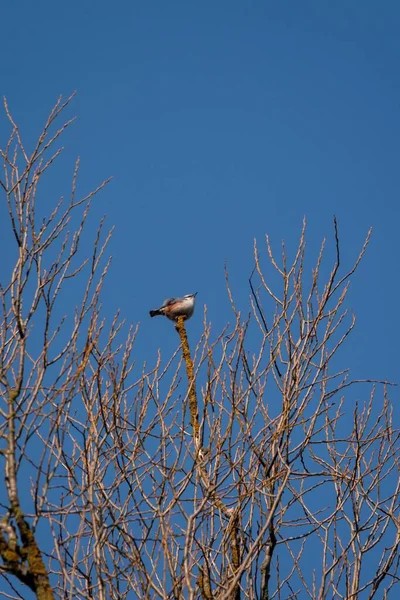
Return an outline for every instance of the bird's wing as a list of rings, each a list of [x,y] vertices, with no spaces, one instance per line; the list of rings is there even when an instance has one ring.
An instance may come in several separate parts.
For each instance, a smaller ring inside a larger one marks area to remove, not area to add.
[[[168,306],[172,304],[176,301],[176,298],[172,297],[173,298],[169,298],[164,301],[163,306],[163,307]]]

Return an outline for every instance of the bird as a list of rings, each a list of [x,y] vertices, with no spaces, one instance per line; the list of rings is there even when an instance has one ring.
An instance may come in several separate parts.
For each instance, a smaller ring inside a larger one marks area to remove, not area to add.
[[[162,315],[173,321],[177,321],[178,317],[181,316],[185,317],[185,320],[189,319],[193,314],[197,292],[193,294],[189,294],[179,298],[170,298],[166,299],[161,307],[154,310],[149,310],[150,317]]]

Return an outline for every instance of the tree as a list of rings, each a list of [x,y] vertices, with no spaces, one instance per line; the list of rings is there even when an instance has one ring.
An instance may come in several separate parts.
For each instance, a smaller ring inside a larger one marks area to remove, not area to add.
[[[81,247],[91,203],[106,181],[84,198],[77,197],[78,161],[68,202],[61,200],[42,221],[35,204],[40,182],[59,156],[58,141],[71,121],[54,130],[71,98],[56,103],[32,153],[27,153],[19,130],[5,104],[11,135],[2,153],[4,173],[0,183],[17,252],[10,279],[1,286],[0,355],[0,423],[2,475],[0,541],[2,586],[10,598],[26,597],[28,587],[37,598],[119,598],[201,598],[205,600],[295,598],[387,598],[399,579],[399,435],[393,425],[387,383],[354,381],[340,363],[340,351],[356,322],[345,310],[348,283],[365,252],[370,233],[354,265],[342,274],[338,228],[334,222],[335,260],[324,281],[324,243],[311,273],[305,265],[305,224],[293,260],[283,248],[281,261],[276,259],[268,239],[264,255],[254,246],[254,270],[249,280],[251,314],[244,317],[235,304],[227,276],[227,286],[235,323],[214,336],[205,312],[203,333],[194,350],[190,348],[183,319],[176,324],[178,348],[165,363],[159,355],[154,366],[137,371],[132,358],[137,327],[127,330],[118,313],[108,327],[101,314],[100,298],[109,263],[105,255],[110,233],[103,233],[104,221],[100,223],[90,256],[84,256]],[[58,313],[58,301],[74,280],[83,292],[79,304],[74,295],[69,316]],[[370,387],[369,398],[350,411],[346,398],[349,388],[357,384]],[[78,217],[75,233],[70,237],[66,228]],[[269,260],[269,277],[264,276],[263,260]]]

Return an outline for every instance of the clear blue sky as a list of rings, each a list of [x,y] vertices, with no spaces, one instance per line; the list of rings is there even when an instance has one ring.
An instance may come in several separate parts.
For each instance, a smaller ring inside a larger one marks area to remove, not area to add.
[[[333,214],[339,219],[343,267],[352,265],[369,228],[373,227],[372,243],[352,283],[347,306],[359,317],[356,330],[341,355],[341,367],[351,367],[354,377],[399,380],[399,283],[400,5],[399,1],[237,1],[79,1],[59,2],[22,0],[2,3],[0,87],[25,137],[32,145],[58,95],[79,91],[66,116],[78,115],[78,120],[64,137],[65,153],[42,192],[42,211],[47,214],[60,195],[68,193],[75,156],[81,155],[80,191],[86,192],[111,174],[115,179],[96,200],[94,218],[106,214],[108,225],[117,227],[109,249],[114,259],[103,297],[104,312],[108,320],[117,308],[128,321],[141,324],[135,357],[139,367],[145,361],[152,365],[161,346],[165,360],[178,341],[170,322],[149,318],[148,310],[160,304],[165,297],[198,291],[198,311],[188,325],[190,339],[196,343],[202,329],[201,309],[205,303],[216,334],[232,318],[226,293],[223,267],[227,261],[237,305],[247,312],[254,236],[262,246],[264,233],[268,233],[277,251],[283,238],[293,250],[305,215],[308,222],[308,250],[315,258],[324,234],[333,249]],[[0,235],[3,257],[0,274],[12,258],[3,209],[0,205]],[[60,310],[72,314],[75,298],[69,293]],[[0,116],[0,139],[3,146],[8,128]],[[399,389],[391,389],[391,399],[398,403]]]
[[[27,139],[34,140],[58,95],[79,92],[67,116],[78,115],[78,121],[64,138],[65,155],[57,168],[60,176],[50,181],[43,202],[49,208],[62,193],[67,193],[74,157],[82,156],[80,190],[86,191],[111,174],[115,179],[96,202],[96,216],[107,214],[108,224],[117,226],[111,249],[113,265],[103,299],[106,315],[119,308],[129,321],[142,322],[139,340],[140,359],[151,361],[159,345],[168,351],[176,344],[168,323],[148,319],[148,309],[157,306],[165,297],[198,291],[199,305],[207,304],[210,318],[218,329],[230,319],[222,266],[227,262],[238,303],[244,310],[248,303],[253,238],[269,233],[277,249],[283,237],[292,248],[298,236],[304,214],[308,221],[308,247],[314,256],[324,235],[332,235],[332,214],[338,215],[344,264],[351,265],[370,225],[374,230],[369,251],[353,283],[348,305],[358,314],[358,328],[342,358],[357,376],[398,380],[398,341],[400,332],[398,314],[400,82],[400,6],[398,2],[198,2],[39,2],[19,1],[2,6],[2,43],[1,90]],[[196,340],[202,325],[199,313],[190,326]],[[5,128],[2,116],[0,131],[4,141]]]
[[[338,215],[344,266],[352,264],[370,225],[375,231],[366,257],[353,281],[348,305],[358,316],[357,330],[342,355],[343,367],[351,365],[355,376],[398,380],[399,320],[398,316],[400,81],[400,3],[389,0],[385,2],[246,2],[242,1],[194,2],[183,1],[145,2],[34,2],[21,0],[2,6],[2,58],[0,86],[25,137],[33,142],[58,95],[79,92],[67,116],[78,115],[78,120],[64,138],[65,153],[43,199],[44,210],[54,204],[59,195],[66,194],[75,156],[82,156],[81,191],[86,191],[111,174],[115,179],[96,202],[95,215],[107,214],[108,223],[117,227],[110,249],[114,261],[103,299],[106,316],[119,307],[128,321],[141,322],[137,360],[152,362],[160,345],[167,354],[178,343],[170,323],[148,319],[148,309],[156,307],[165,297],[197,291],[200,308],[205,303],[217,331],[231,318],[222,269],[226,260],[238,305],[246,311],[249,292],[247,281],[252,265],[252,241],[268,232],[277,250],[283,237],[293,249],[305,214],[308,221],[308,248],[314,257],[324,235],[332,236],[332,214]],[[194,342],[202,329],[201,310],[189,324]],[[2,236],[3,252],[7,255],[8,236]],[[4,142],[5,126],[1,116],[0,133]],[[72,305],[68,296],[64,310]]]

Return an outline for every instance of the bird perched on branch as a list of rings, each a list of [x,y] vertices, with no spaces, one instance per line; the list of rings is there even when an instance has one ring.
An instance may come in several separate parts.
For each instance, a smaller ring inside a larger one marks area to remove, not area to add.
[[[153,317],[162,315],[173,321],[177,321],[179,316],[184,316],[186,320],[192,316],[194,311],[196,293],[187,295],[180,298],[170,298],[164,301],[163,305],[158,309],[154,310],[150,310],[150,316]]]

